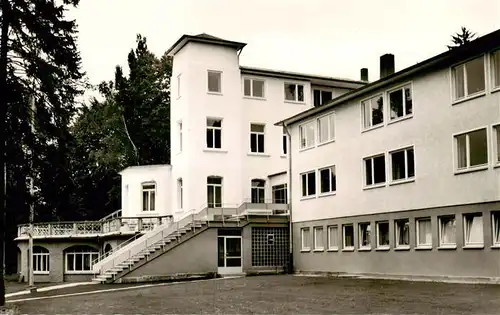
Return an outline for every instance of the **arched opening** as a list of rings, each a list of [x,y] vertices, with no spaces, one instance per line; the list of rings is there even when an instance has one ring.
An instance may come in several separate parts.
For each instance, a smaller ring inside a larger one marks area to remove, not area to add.
[[[44,247],[40,246],[33,246],[33,273],[36,274],[48,274],[50,270],[50,255],[49,250]]]
[[[99,258],[99,251],[91,246],[83,245],[76,245],[78,246],[73,246],[65,250],[65,271],[68,273],[81,273],[90,272],[92,269],[92,263]]]
[[[104,254],[108,253],[108,252],[112,251],[112,247],[108,242],[105,246],[104,250]]]

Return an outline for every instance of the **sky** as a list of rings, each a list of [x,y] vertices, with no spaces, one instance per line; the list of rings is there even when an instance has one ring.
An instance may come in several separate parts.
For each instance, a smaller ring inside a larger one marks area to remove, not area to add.
[[[104,80],[113,80],[115,67],[118,63],[126,68],[127,54],[135,45],[136,34],[140,33],[147,38],[148,48],[159,57],[184,34],[194,35],[204,33],[230,40],[247,43],[240,57],[241,65],[360,80],[360,68],[369,68],[369,82],[379,79],[379,57],[387,52],[395,55],[395,70],[398,71],[447,50],[446,45],[450,43],[451,35],[460,31],[460,26],[465,26],[480,36],[500,29],[500,0],[494,0],[263,0],[85,0],[69,14],[76,19],[79,29],[78,45],[82,56],[83,68],[90,82],[96,84]]]

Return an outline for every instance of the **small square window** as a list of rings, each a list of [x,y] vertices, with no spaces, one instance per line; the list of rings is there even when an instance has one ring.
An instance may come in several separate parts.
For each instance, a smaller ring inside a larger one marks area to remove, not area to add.
[[[409,219],[403,219],[399,220],[395,220],[395,238],[396,248],[405,248],[409,247],[409,238],[410,234],[409,229]]]
[[[264,80],[245,78],[244,81],[244,95],[248,97],[263,98],[264,98]]]
[[[208,71],[208,92],[217,93],[221,93],[221,79],[222,73],[218,71]]]
[[[314,227],[314,250],[324,250],[323,230],[323,227]]]
[[[456,220],[454,216],[444,216],[439,218],[439,245],[442,247],[447,247],[456,246]]]
[[[359,249],[370,249],[371,247],[371,226],[369,222],[367,223],[359,223],[358,227],[359,229]]]
[[[285,99],[286,101],[299,102],[304,102],[304,85],[300,84],[286,83],[284,85]]]
[[[389,222],[385,221],[387,222],[377,222],[377,248],[386,249],[384,248],[389,248],[390,244],[389,237]]]
[[[306,251],[310,250],[310,229],[308,228],[302,228],[301,231],[301,250]]]
[[[466,246],[469,245],[484,245],[483,236],[483,218],[481,213],[475,213],[473,214],[464,214],[464,242]]]
[[[316,89],[315,90],[314,88],[313,93],[314,106],[320,106],[327,103],[331,100],[332,100],[332,95],[333,95],[332,91],[328,91]]]
[[[354,229],[352,224],[346,224],[348,225],[343,225],[343,249],[349,249],[347,250],[354,249]]]
[[[338,228],[335,224],[335,226],[329,226],[328,229],[328,250],[338,250]]]

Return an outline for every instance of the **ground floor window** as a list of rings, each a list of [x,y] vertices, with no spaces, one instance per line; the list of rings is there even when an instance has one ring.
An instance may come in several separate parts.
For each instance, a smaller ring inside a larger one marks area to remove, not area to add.
[[[389,222],[385,221],[387,222],[377,222],[377,248],[389,248],[390,244],[389,237]]]
[[[347,224],[349,225],[343,225],[343,249],[347,249],[349,250],[354,249],[354,228],[352,224]]]
[[[39,246],[34,246],[33,249],[33,272],[36,273],[49,273],[50,269],[50,257],[49,250],[43,247]]]
[[[407,219],[401,219],[395,221],[395,232],[396,248],[410,247],[409,246],[409,233],[410,235],[409,220]]]
[[[87,246],[73,246],[65,251],[66,268],[66,272],[87,272],[92,270],[92,262],[98,258],[99,254],[98,250],[94,249],[93,247]]]
[[[286,266],[288,261],[289,249],[289,231],[287,227],[251,227],[252,239],[252,266],[258,266],[262,267],[266,266],[271,267],[282,266]]]
[[[439,218],[439,245],[443,247],[450,246],[456,246],[456,221],[454,216],[444,216]]]
[[[464,237],[465,245],[474,246],[474,245],[478,246],[482,246],[484,244],[483,239],[483,218],[481,213],[476,213],[472,214],[464,214]]]
[[[314,227],[314,250],[324,250],[323,231],[323,227]]]
[[[368,223],[359,223],[359,248],[362,249],[367,249],[371,248],[370,236],[371,228],[369,221]]]
[[[305,250],[310,250],[310,229],[308,228],[302,228],[301,231],[301,250],[307,251]]]
[[[496,246],[500,246],[500,211],[496,212],[493,212],[492,214],[492,218],[493,240],[493,244]]]
[[[416,220],[417,247],[432,247],[432,238],[431,219],[429,218],[422,218]]]
[[[338,228],[335,224],[335,226],[329,226],[328,229],[328,250],[338,250]]]

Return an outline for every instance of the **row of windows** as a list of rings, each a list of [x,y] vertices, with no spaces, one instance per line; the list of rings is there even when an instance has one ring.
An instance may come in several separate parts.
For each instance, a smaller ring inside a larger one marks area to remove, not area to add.
[[[384,126],[387,121],[392,122],[413,117],[414,107],[412,85],[411,83],[406,83],[402,85],[369,97],[360,102],[362,130],[364,131]],[[491,69],[491,92],[500,89],[500,49],[490,54],[486,54],[474,59],[455,66],[451,68],[452,75],[453,97],[453,102],[457,102],[486,93],[487,87],[487,69]],[[304,150],[329,141],[333,141],[335,133],[334,114],[330,114],[304,123],[299,126],[300,149]]]
[[[260,78],[253,78],[243,77],[243,93],[244,97],[262,99],[266,99],[266,87],[265,80]],[[305,88],[304,84],[285,82],[284,85],[284,101],[290,102],[305,103],[304,92]],[[222,71],[208,70],[207,73],[207,93],[222,94]],[[333,99],[333,93],[330,89],[313,89],[313,102],[314,106],[319,106],[328,102]],[[181,73],[177,77],[177,97],[181,97]]]
[[[65,271],[70,273],[75,272],[73,273],[92,271],[92,262],[99,258],[99,251],[89,246],[74,246],[64,251],[65,259]],[[50,271],[50,253],[48,249],[40,246],[33,246],[33,271],[37,274],[48,274]]]
[[[206,118],[206,149],[213,149],[217,150],[222,149],[223,143],[222,144],[223,120],[220,118]],[[251,153],[262,154],[266,154],[266,139],[265,141],[266,134],[265,130],[266,128],[266,124],[252,123],[250,125],[249,143],[250,141],[249,152]],[[282,156],[287,155],[287,137],[285,132],[283,130],[282,139]],[[178,122],[178,126],[180,138],[179,139],[179,148],[182,152],[183,135],[182,130],[182,122]]]
[[[364,176],[364,187],[367,188],[385,186],[387,181],[387,167],[390,171],[389,176],[391,183],[395,183],[411,181],[415,178],[415,155],[414,146],[391,151],[387,155],[385,153],[363,158]],[[467,132],[454,135],[455,167],[457,173],[482,168],[487,168],[489,163],[488,127],[482,127],[482,128]],[[335,166],[328,167],[301,173],[302,197],[309,197],[317,194],[321,195],[335,192],[337,184]],[[493,155],[493,165],[500,166],[500,124],[492,127]],[[317,175],[319,178],[319,192],[317,189]]]
[[[340,248],[345,251],[353,251],[355,247],[355,226],[357,226],[358,239],[357,250],[372,250],[372,241],[375,249],[388,251],[391,247],[390,223],[394,226],[393,234],[394,248],[398,250],[410,250],[410,233],[415,233],[415,249],[433,249],[433,233],[431,217],[415,218],[414,232],[410,231],[410,219],[402,219],[379,221],[375,222],[375,232],[372,231],[373,224],[369,222],[362,222],[355,225],[351,223],[341,225],[342,230],[340,234],[339,225],[331,225],[327,226],[326,244],[324,236],[324,226],[313,226],[312,241],[310,227],[301,228],[301,251],[321,251],[325,250],[336,251]],[[484,248],[483,213],[467,213],[462,215],[463,219],[463,240],[464,248]],[[443,249],[449,248],[454,249],[457,245],[456,215],[437,216],[438,224],[438,248]],[[492,247],[500,249],[500,211],[493,211],[491,215]]]

